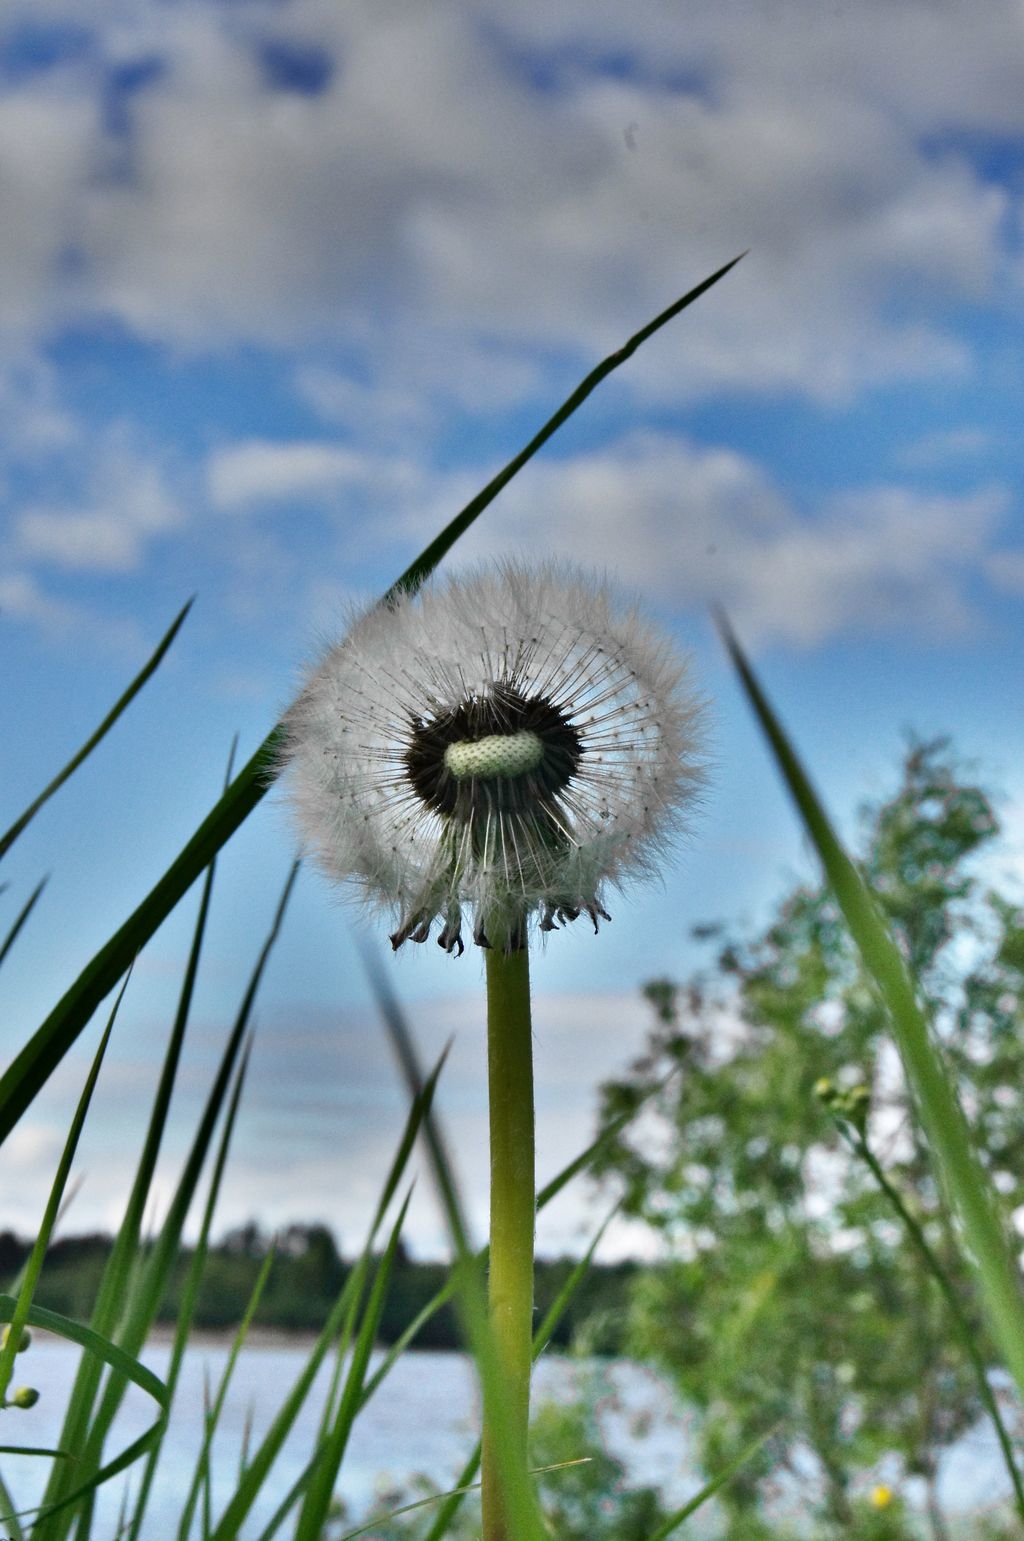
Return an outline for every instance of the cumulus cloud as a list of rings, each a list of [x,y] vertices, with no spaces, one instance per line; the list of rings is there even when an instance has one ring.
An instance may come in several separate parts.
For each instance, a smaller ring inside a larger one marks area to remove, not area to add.
[[[244,507],[257,503],[283,501],[292,498],[319,498],[334,492],[362,476],[364,471],[363,459],[359,454],[330,444],[315,442],[270,443],[262,441],[251,441],[219,449],[210,458],[207,478],[210,501],[215,508],[224,510]]]
[[[92,458],[84,451],[86,484],[74,499],[24,505],[14,521],[12,545],[22,561],[40,566],[105,573],[128,573],[139,566],[151,540],[177,531],[186,519],[159,466],[142,452],[130,448],[117,433]]]
[[[568,4],[554,20],[538,6],[497,7],[492,0],[445,0],[427,10],[297,0],[274,10],[198,4],[136,12],[98,7],[94,48],[0,95],[16,195],[13,231],[0,262],[11,313],[42,327],[67,314],[110,314],[147,337],[205,348],[253,338],[290,343],[339,335],[368,349],[391,391],[427,339],[435,380],[492,348],[491,390],[522,346],[593,350],[614,341],[712,267],[749,245],[751,262],[686,321],[685,339],[659,344],[646,379],[665,396],[714,387],[799,390],[835,397],[894,374],[914,378],[966,368],[964,345],[927,312],[926,301],[998,297],[1011,195],[976,167],[957,129],[1017,133],[1024,124],[1024,85],[1009,3],[988,6],[983,25],[957,5],[870,4],[823,16],[802,0],[779,11],[692,6],[685,28],[651,11],[641,28],[620,6]],[[319,60],[315,71],[280,68],[283,57]]]
[[[30,627],[44,637],[50,645],[64,647],[71,641],[85,641],[102,652],[119,656],[132,656],[138,653],[141,642],[140,629],[131,621],[110,618],[94,607],[69,601],[53,594],[31,573],[23,570],[11,569],[0,574],[0,624],[11,622]]]
[[[752,640],[777,640],[808,647],[842,634],[904,632],[927,638],[955,638],[975,624],[967,589],[973,575],[985,572],[989,548],[1010,503],[1006,490],[990,485],[961,496],[930,494],[901,486],[873,486],[831,498],[811,516],[792,505],[754,462],[730,449],[703,446],[667,435],[638,432],[597,453],[535,465],[527,482],[514,482],[503,495],[501,522],[480,522],[460,545],[460,558],[539,547],[570,559],[597,558],[621,579],[677,608],[723,603]]]

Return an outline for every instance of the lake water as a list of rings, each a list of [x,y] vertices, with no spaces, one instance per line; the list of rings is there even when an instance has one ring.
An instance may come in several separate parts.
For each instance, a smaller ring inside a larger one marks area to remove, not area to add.
[[[421,1352],[403,1355],[357,1420],[337,1488],[354,1518],[363,1515],[380,1489],[422,1472],[441,1486],[451,1486],[479,1430],[477,1401],[471,1364],[458,1354]],[[653,1371],[628,1361],[587,1363],[552,1356],[541,1361],[535,1377],[535,1403],[550,1398],[564,1400],[582,1392],[597,1400],[602,1437],[608,1449],[625,1462],[632,1482],[659,1485],[671,1504],[682,1504],[701,1484],[686,1452],[692,1448],[693,1419]],[[214,1515],[222,1511],[232,1492],[248,1420],[254,1443],[262,1436],[305,1363],[305,1351],[291,1346],[249,1346],[239,1358],[214,1449]],[[165,1541],[174,1536],[199,1447],[204,1403],[204,1376],[216,1387],[228,1350],[214,1344],[193,1346],[186,1357],[168,1435],[147,1510],[145,1541]],[[56,1444],[64,1402],[77,1364],[78,1350],[38,1334],[29,1353],[18,1359],[17,1381],[37,1386],[42,1398],[31,1412],[9,1411],[4,1420],[5,1443]],[[1002,1496],[1009,1488],[988,1429],[980,1428],[949,1451],[943,1471],[942,1498],[952,1509],[965,1509]],[[308,1460],[330,1374],[324,1367],[241,1537],[256,1537]],[[107,1458],[142,1433],[154,1419],[151,1399],[135,1387],[130,1388]],[[5,1456],[2,1469],[19,1505],[30,1506],[41,1494],[46,1462]],[[118,1477],[101,1491],[93,1534],[100,1541],[114,1535],[124,1479]],[[166,1373],[170,1348],[155,1342],[147,1347],[143,1359],[162,1379]],[[688,1537],[716,1535],[713,1513],[704,1510],[684,1531]]]
[[[357,1420],[337,1488],[355,1518],[364,1514],[379,1490],[421,1472],[441,1485],[452,1486],[480,1428],[472,1364],[456,1353],[416,1352],[402,1356]],[[535,1377],[535,1399],[565,1398],[587,1387],[599,1398],[603,1433],[613,1449],[627,1458],[635,1481],[659,1483],[681,1502],[701,1485],[684,1455],[690,1444],[691,1419],[677,1407],[667,1387],[650,1370],[626,1362],[590,1366],[554,1356],[541,1362]],[[220,1513],[232,1494],[247,1422],[251,1418],[253,1447],[268,1427],[305,1363],[305,1351],[291,1345],[248,1347],[239,1358],[214,1447],[214,1514]],[[175,1534],[201,1439],[205,1373],[216,1387],[227,1357],[226,1347],[204,1344],[188,1351],[179,1382],[172,1419],[149,1502],[144,1533],[148,1541],[165,1541]],[[15,1383],[28,1382],[40,1390],[40,1402],[30,1412],[9,1411],[4,1420],[4,1442],[46,1445],[57,1443],[62,1412],[79,1353],[60,1341],[37,1335],[29,1352],[19,1358]],[[264,1501],[255,1508],[242,1536],[257,1536],[310,1457],[330,1372],[324,1367],[272,1472]],[[46,1462],[7,1456],[2,1469],[19,1507],[38,1501],[45,1478]],[[107,1458],[144,1432],[154,1419],[155,1407],[146,1393],[131,1387]],[[93,1534],[101,1541],[114,1533],[124,1478],[116,1478],[101,1491]],[[167,1370],[170,1348],[158,1342],[147,1347],[142,1359],[163,1379]]]

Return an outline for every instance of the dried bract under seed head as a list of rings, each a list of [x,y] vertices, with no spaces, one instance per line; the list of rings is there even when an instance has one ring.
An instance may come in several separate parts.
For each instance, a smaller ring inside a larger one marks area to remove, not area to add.
[[[398,916],[392,944],[425,940],[438,920],[440,945],[461,954],[464,912],[472,911],[474,940],[511,951],[523,945],[531,917],[546,931],[586,913],[595,925],[605,918],[605,888],[650,873],[693,802],[701,781],[700,703],[687,686],[684,662],[632,609],[617,607],[606,584],[575,569],[510,563],[439,583],[361,616],[316,667],[287,718],[284,754],[293,801],[306,837],[330,876],[360,881],[366,897],[392,906]]]

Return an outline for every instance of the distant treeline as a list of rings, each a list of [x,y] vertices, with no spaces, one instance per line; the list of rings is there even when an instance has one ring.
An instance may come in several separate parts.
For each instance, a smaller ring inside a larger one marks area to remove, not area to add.
[[[333,1233],[322,1224],[293,1224],[276,1233],[274,1259],[255,1319],[258,1325],[292,1331],[318,1331],[354,1265],[340,1255]],[[197,1328],[230,1329],[241,1320],[273,1239],[253,1222],[229,1231],[208,1253],[194,1319]],[[592,1264],[551,1340],[560,1347],[574,1346],[599,1355],[621,1352],[629,1282],[641,1265],[629,1260],[610,1265]],[[97,1295],[101,1273],[113,1245],[111,1236],[95,1233],[57,1239],[49,1249],[33,1302],[87,1322]],[[400,1246],[380,1327],[380,1342],[392,1343],[445,1283],[449,1272],[445,1263],[415,1262]],[[557,1297],[575,1265],[572,1259],[538,1260],[536,1276],[537,1321]],[[435,1313],[416,1336],[417,1347],[454,1348],[461,1346],[453,1308],[448,1304]],[[0,1233],[0,1292],[10,1293],[32,1243],[5,1230]],[[192,1252],[184,1247],[158,1318],[162,1322],[175,1322]]]

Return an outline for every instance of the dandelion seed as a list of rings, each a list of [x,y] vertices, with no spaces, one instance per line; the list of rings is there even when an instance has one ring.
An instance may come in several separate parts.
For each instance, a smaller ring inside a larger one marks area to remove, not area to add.
[[[368,900],[390,906],[398,920],[391,942],[424,941],[437,921],[441,947],[461,954],[464,916],[471,912],[474,941],[510,952],[523,946],[531,919],[547,932],[586,913],[594,925],[607,918],[607,889],[656,872],[667,845],[681,826],[702,782],[700,704],[688,685],[685,664],[631,608],[618,607],[606,584],[575,569],[509,563],[442,582],[363,615],[317,665],[286,721],[285,758],[300,824],[325,870],[336,879],[356,879]]]

